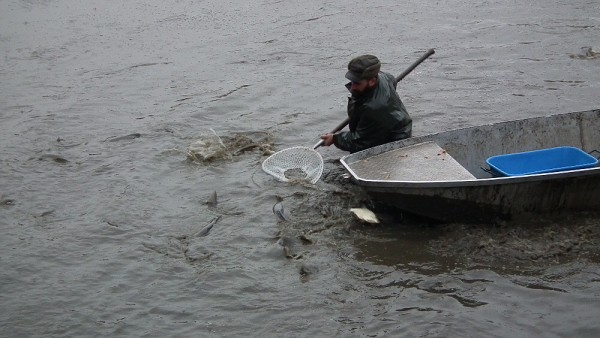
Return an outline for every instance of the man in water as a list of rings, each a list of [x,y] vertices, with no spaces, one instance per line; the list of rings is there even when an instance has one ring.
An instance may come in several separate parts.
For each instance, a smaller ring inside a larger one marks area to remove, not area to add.
[[[350,82],[346,86],[351,94],[348,101],[347,112],[350,119],[349,124],[349,131],[333,134],[329,133],[321,136],[323,140],[323,146],[329,146],[333,144],[340,149],[352,153],[385,143],[411,137],[412,131],[412,121],[396,91],[397,83],[394,76],[388,73],[380,72],[381,63],[377,57],[372,55],[362,55],[351,60],[348,65],[348,71],[345,76]]]

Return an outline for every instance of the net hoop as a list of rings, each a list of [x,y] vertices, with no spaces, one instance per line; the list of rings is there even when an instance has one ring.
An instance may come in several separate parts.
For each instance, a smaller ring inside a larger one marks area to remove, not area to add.
[[[319,152],[307,147],[298,146],[282,150],[268,157],[262,164],[263,171],[271,175],[280,181],[285,182],[291,181],[285,175],[285,171],[292,169],[299,169],[307,176],[303,179],[313,184],[314,184],[319,180],[322,174],[324,166],[324,162],[322,157]]]

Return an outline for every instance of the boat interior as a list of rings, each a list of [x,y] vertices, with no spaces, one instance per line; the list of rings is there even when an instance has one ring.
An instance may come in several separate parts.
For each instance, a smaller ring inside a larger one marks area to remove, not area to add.
[[[523,119],[465,128],[411,138],[386,144],[342,157],[342,162],[355,179],[369,181],[454,181],[474,180],[499,177],[498,172],[492,169],[487,161],[491,157],[563,147],[574,147],[585,152],[584,156],[593,157],[596,163],[590,163],[587,168],[597,168],[597,159],[600,155],[600,109],[594,110]]]

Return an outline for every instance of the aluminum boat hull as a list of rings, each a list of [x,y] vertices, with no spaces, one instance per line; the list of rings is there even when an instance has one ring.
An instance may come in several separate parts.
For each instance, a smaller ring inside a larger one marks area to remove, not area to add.
[[[600,110],[560,114],[465,128],[411,138],[386,144],[342,157],[341,162],[357,185],[362,186],[374,200],[399,209],[441,221],[480,222],[512,217],[522,214],[583,210],[590,211],[600,211],[600,167],[521,176],[495,177],[484,162],[491,156],[563,146],[574,146],[598,157],[600,148]],[[390,171],[398,170],[403,164],[396,159],[394,164],[385,169],[386,156],[391,158],[397,150],[406,149],[424,142],[434,142],[473,176],[468,179],[453,179],[442,176],[443,167],[438,168],[440,179],[431,179],[432,173],[427,174],[427,165],[420,168],[425,178],[411,177],[409,181],[401,178],[388,179]],[[371,170],[360,172],[359,168],[370,161],[385,164]]]

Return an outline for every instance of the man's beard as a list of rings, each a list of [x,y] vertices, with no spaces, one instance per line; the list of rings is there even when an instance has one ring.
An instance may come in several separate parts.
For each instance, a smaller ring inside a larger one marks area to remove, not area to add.
[[[371,87],[367,86],[362,90],[352,90],[350,91],[352,95],[353,96],[358,97],[362,96],[366,93],[372,90],[375,87]]]
[[[364,91],[353,90],[349,91],[351,92],[352,96],[359,97],[357,96],[361,96]]]

